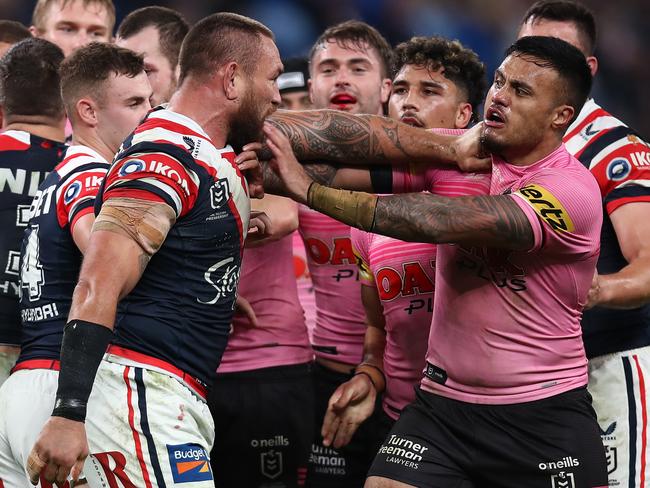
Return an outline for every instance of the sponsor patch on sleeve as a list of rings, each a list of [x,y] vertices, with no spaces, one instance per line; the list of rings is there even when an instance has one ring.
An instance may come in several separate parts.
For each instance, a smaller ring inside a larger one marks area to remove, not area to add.
[[[189,444],[173,445],[167,445],[167,447],[172,474],[175,483],[195,482],[212,480],[213,478],[210,466],[209,457],[205,449],[198,444],[190,443]]]
[[[573,232],[575,228],[573,223],[567,211],[553,194],[548,190],[540,185],[530,184],[520,189],[516,193],[524,198],[531,206],[538,215],[556,232]]]

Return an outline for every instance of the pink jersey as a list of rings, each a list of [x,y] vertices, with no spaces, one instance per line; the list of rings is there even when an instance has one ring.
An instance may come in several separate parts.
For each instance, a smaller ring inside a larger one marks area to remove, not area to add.
[[[292,235],[294,268],[297,284],[299,301],[303,309],[307,328],[310,338],[315,326],[316,318],[316,305],[313,285],[307,263],[307,259],[305,247],[302,238],[297,230]]]
[[[316,298],[316,325],[313,331],[312,342],[316,356],[325,358],[352,365],[356,365],[361,361],[365,331],[364,313],[360,298],[360,287],[355,259],[350,239],[350,227],[320,213],[301,205],[299,209],[300,233],[305,243],[308,263]]]
[[[598,185],[592,176],[562,145],[542,160],[528,167],[516,167],[494,157],[490,195],[510,195],[527,216],[534,233],[534,247],[527,252],[522,252],[454,245],[438,246],[435,304],[422,389],[450,398],[475,403],[505,404],[532,401],[558,394],[587,384],[587,364],[581,336],[580,319],[594,272],[598,255],[602,210]]]
[[[236,314],[233,319],[233,327],[228,343],[217,372],[224,373],[246,371],[276,366],[306,363],[314,359],[310,345],[302,311],[299,303],[292,256],[292,238],[290,234],[279,240],[257,248],[245,248],[238,293],[249,301],[256,314],[259,324],[257,328],[251,328],[248,320],[244,315]]]
[[[433,308],[433,300],[436,246],[432,244],[418,243],[408,243],[387,237],[352,229],[351,234],[352,243],[359,260],[361,284],[377,288],[385,319],[386,342],[383,361],[384,371],[386,378],[386,388],[383,398],[383,410],[393,419],[397,419],[402,409],[414,400],[414,388],[422,378]]]

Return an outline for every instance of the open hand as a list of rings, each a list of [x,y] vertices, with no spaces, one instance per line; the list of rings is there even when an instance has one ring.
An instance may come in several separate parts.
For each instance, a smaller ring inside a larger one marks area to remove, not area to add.
[[[266,142],[274,157],[270,161],[271,167],[281,180],[285,187],[289,197],[300,203],[306,204],[309,187],[313,181],[307,174],[300,163],[297,161],[288,138],[280,131],[267,122],[264,126],[264,132],[267,138]]]
[[[371,416],[374,410],[376,397],[376,390],[367,375],[360,374],[354,376],[348,381],[340,385],[330,398],[321,429],[321,434],[323,438],[323,445],[328,446],[332,445],[337,449],[348,444],[361,423]]]

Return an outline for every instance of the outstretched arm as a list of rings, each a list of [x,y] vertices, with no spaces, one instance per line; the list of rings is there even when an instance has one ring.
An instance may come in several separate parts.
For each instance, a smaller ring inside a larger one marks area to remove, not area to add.
[[[456,164],[463,169],[470,170],[486,168],[487,160],[478,158],[480,151],[480,136],[481,128],[478,126],[459,137],[439,134],[419,128],[413,127],[384,117],[372,115],[355,115],[333,110],[318,110],[316,111],[292,112],[280,111],[267,119],[267,123],[281,131],[289,140],[296,157],[302,161],[329,161],[347,164],[422,164],[443,163]],[[268,148],[261,151],[260,159],[270,159],[271,154]]]
[[[286,137],[274,128],[266,128],[268,143],[274,154],[274,168],[278,173],[292,198],[349,225],[402,240],[438,243],[476,244],[518,250],[532,249],[534,241],[533,230],[525,214],[510,196],[482,196],[447,198],[424,193],[420,193],[379,197],[365,193],[344,191],[325,187],[314,182],[304,171],[291,152],[291,148]]]

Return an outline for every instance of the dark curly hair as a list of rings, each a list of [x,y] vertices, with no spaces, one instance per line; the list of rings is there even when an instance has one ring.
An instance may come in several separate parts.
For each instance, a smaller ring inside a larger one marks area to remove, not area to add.
[[[436,71],[444,67],[444,76],[450,80],[463,91],[472,107],[472,121],[476,122],[478,118],[478,108],[482,101],[486,90],[485,66],[474,51],[465,47],[457,40],[451,40],[437,36],[431,37],[413,37],[408,41],[398,44],[394,51],[394,76],[406,65],[424,66],[431,71]]]

